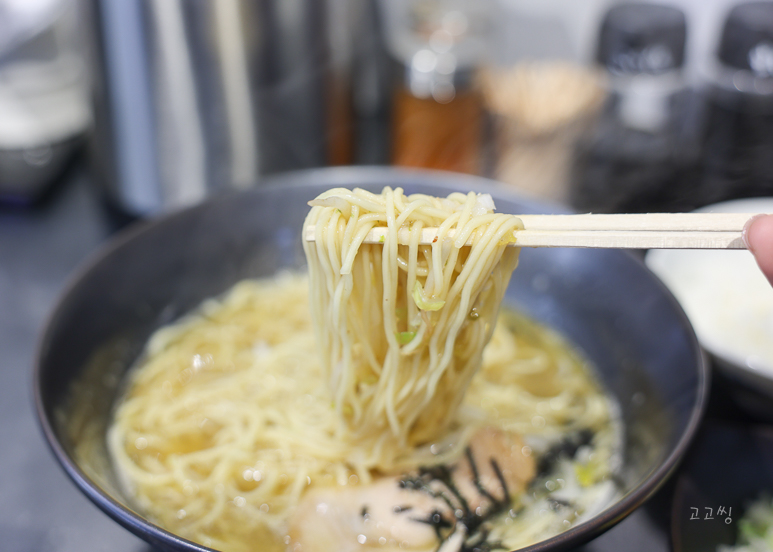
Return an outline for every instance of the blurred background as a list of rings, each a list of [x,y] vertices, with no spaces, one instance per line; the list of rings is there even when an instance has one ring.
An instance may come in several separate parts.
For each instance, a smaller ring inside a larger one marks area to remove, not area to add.
[[[0,0],[0,196],[5,204],[34,205],[57,182],[76,154],[105,206],[131,217],[143,217],[197,202],[216,192],[259,185],[262,177],[282,171],[332,165],[375,164],[433,168],[489,176],[526,193],[594,212],[685,210],[729,198],[771,194],[773,173],[767,147],[773,102],[773,16],[768,2],[742,4],[732,0],[675,0],[664,4],[599,0]]]
[[[481,175],[498,180],[500,186],[587,212],[687,211],[730,199],[773,196],[773,2],[742,3],[735,0],[675,0],[649,3],[600,0],[0,0],[0,463],[13,475],[0,478],[0,549],[14,551],[147,550],[147,546],[97,512],[71,484],[45,448],[31,409],[29,382],[35,347],[45,320],[74,270],[118,229],[135,220],[151,218],[229,191],[260,186],[267,176],[293,170],[349,164],[421,167]],[[583,549],[668,551],[669,488],[621,524]],[[713,388],[709,419],[750,424],[773,420],[773,393],[741,400],[718,371]],[[773,325],[773,310],[764,314]]]

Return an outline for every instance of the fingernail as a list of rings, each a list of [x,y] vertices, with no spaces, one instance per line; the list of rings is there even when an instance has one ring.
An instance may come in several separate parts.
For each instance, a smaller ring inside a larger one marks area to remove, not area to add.
[[[747,237],[748,231],[751,226],[753,222],[761,217],[765,216],[765,214],[758,214],[753,216],[746,222],[742,231],[742,240],[748,250],[753,252],[753,251],[748,241]]]

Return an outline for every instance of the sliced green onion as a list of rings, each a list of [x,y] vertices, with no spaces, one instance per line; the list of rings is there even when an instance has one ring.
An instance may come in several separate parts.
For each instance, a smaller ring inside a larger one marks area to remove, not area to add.
[[[406,331],[404,332],[398,332],[396,337],[400,345],[405,345],[409,343],[413,340],[416,335],[416,331]]]
[[[590,464],[575,464],[574,468],[576,477],[579,484],[583,487],[587,487],[593,484],[595,479],[595,471]]]
[[[317,198],[307,203],[311,206],[328,207],[339,209],[344,217],[349,218],[351,211],[351,204],[342,197],[334,196],[323,198]]]
[[[444,300],[428,300],[424,294],[423,287],[420,282],[416,281],[414,287],[412,295],[414,301],[419,308],[419,309],[427,311],[436,311],[440,309],[444,306],[445,302]]]

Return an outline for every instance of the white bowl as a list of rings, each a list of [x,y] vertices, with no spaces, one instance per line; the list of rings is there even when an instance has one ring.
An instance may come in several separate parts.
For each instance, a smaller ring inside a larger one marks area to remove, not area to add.
[[[751,253],[745,250],[724,251],[712,250],[653,250],[646,255],[646,263],[668,286],[682,305],[695,329],[700,342],[707,351],[722,361],[716,365],[731,376],[773,397],[773,289],[759,269]],[[752,198],[729,201],[704,207],[697,212],[773,213],[773,198]]]

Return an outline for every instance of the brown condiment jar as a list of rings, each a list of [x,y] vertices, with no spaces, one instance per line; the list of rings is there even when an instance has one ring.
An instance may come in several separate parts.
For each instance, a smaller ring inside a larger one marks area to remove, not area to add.
[[[481,172],[482,100],[478,91],[473,88],[458,90],[450,101],[439,101],[432,97],[416,97],[407,87],[401,86],[395,93],[393,99],[392,132],[392,163],[399,166],[429,168],[475,174]]]

